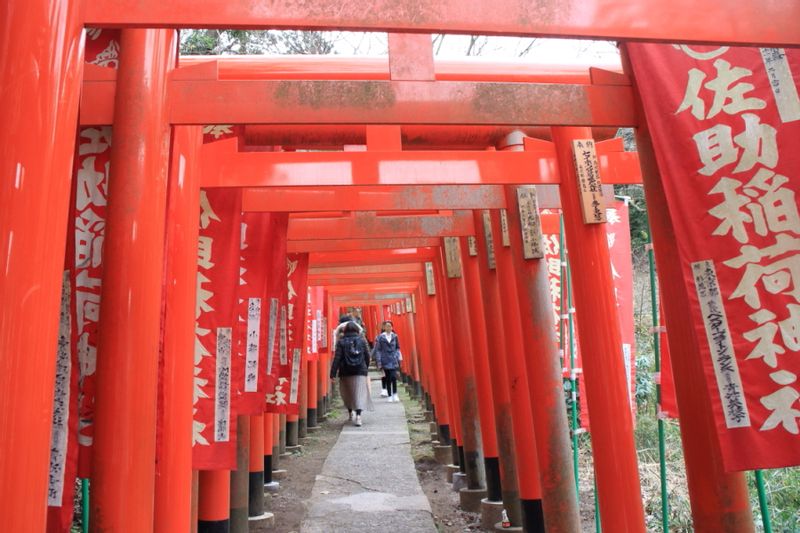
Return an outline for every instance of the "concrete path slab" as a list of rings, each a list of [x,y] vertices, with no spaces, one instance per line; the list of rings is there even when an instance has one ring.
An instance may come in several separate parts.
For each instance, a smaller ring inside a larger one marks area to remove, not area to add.
[[[405,411],[402,403],[389,403],[379,396],[380,380],[372,382],[372,396],[376,411],[363,413],[363,426],[359,428],[346,421],[341,433],[324,464],[321,474],[317,476],[308,504],[308,513],[300,528],[301,533],[401,532],[406,533],[425,533],[436,532],[430,505],[420,486],[411,454]]]

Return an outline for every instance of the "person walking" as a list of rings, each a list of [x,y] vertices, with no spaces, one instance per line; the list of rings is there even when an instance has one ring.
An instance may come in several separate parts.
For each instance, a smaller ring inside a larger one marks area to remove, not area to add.
[[[362,411],[370,408],[371,399],[369,393],[368,376],[368,370],[370,359],[370,354],[367,343],[361,334],[359,326],[355,322],[349,321],[344,324],[341,337],[336,341],[334,358],[331,366],[330,377],[333,382],[338,376],[340,383],[340,394],[349,414],[349,420],[353,421],[355,426],[362,426]]]
[[[402,357],[400,350],[399,338],[393,330],[393,325],[391,321],[385,321],[382,325],[383,331],[376,338],[374,343],[373,354],[377,366],[379,370],[383,370],[386,383],[386,394],[389,402],[399,402],[397,391],[397,371],[399,370]]]

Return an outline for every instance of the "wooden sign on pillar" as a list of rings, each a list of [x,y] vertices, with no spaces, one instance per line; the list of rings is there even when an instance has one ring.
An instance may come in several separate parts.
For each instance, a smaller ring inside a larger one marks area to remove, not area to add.
[[[501,240],[502,246],[507,247],[511,246],[509,229],[508,224],[508,220],[507,213],[506,209],[500,209]]]
[[[414,310],[411,297],[406,297],[405,299],[405,303],[406,313],[410,313],[414,312]]]
[[[599,173],[599,165],[593,139],[577,139],[572,141],[573,147],[573,156],[581,199],[581,205],[584,223],[589,224],[605,223],[606,219],[604,198]]]
[[[474,257],[478,255],[477,244],[476,238],[473,236],[468,236],[467,238],[468,248],[468,252],[470,256]]]
[[[436,294],[436,290],[435,283],[433,263],[431,262],[425,262],[426,287],[428,296],[432,296]]]
[[[491,225],[491,219],[489,211],[485,210],[482,215],[487,253],[487,260],[489,269],[495,269],[496,265],[494,249],[493,235]]]
[[[460,278],[462,275],[462,269],[460,257],[460,250],[459,239],[456,237],[444,237],[444,242],[447,277],[450,278]]]
[[[516,192],[520,221],[522,239],[523,243],[523,257],[526,259],[542,259],[544,256],[544,249],[542,241],[542,236],[541,223],[536,192],[536,186],[518,186]]]

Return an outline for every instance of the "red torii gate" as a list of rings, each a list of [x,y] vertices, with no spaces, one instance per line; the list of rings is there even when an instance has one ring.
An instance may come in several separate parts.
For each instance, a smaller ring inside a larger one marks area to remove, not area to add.
[[[49,427],[47,421],[52,399],[53,354],[63,246],[64,225],[82,62],[82,32],[85,25],[128,27],[284,27],[369,29],[373,30],[567,36],[711,43],[799,45],[800,36],[795,22],[800,6],[788,1],[757,5],[707,0],[703,2],[642,0],[630,9],[617,11],[605,0],[540,5],[516,1],[494,4],[441,2],[418,13],[409,2],[382,3],[367,11],[359,3],[299,4],[277,8],[211,0],[201,2],[91,2],[55,0],[35,2],[18,11],[10,2],[0,7],[0,23],[9,37],[0,53],[0,84],[6,95],[0,144],[0,168],[5,169],[0,198],[4,211],[0,220],[0,249],[6,250],[5,275],[0,281],[0,293],[7,304],[0,314],[0,349],[7,372],[0,373],[3,410],[9,437],[0,444],[0,485],[15,489],[3,495],[12,530],[41,529]],[[143,105],[126,110],[120,102],[114,115],[116,145],[130,140],[127,150],[115,149],[114,172],[131,176],[128,185],[143,193],[127,215],[114,214],[119,249],[109,252],[110,263],[145,256],[149,263],[136,270],[139,281],[123,276],[116,287],[136,296],[135,304],[119,322],[150,328],[146,318],[157,306],[152,297],[160,276],[157,251],[163,242],[163,228],[138,226],[132,248],[125,244],[125,226],[140,219],[135,209],[163,206],[164,179],[148,182],[163,173],[165,154],[157,148],[163,141],[163,128],[175,111],[164,110],[170,41],[152,30],[126,30],[117,102],[139,100]],[[714,451],[692,450],[689,441],[710,442],[707,428],[688,413],[680,422],[692,430],[687,439],[687,461],[694,507],[697,524],[708,528],[747,521],[747,513],[740,508],[742,476],[723,474]],[[115,508],[116,491],[109,491],[101,518],[120,524],[149,524],[151,506],[132,489],[126,505],[131,511]],[[107,344],[120,335],[120,353],[130,353],[150,344],[157,333],[148,330],[122,331],[118,328],[107,333]],[[125,439],[137,440],[137,433],[121,432],[116,455],[135,459],[123,477],[152,461],[152,450],[125,447]],[[663,206],[652,153],[646,145],[643,152],[650,205]],[[669,256],[671,223],[663,208],[653,217],[654,237],[664,256]],[[705,407],[702,397],[688,389],[701,378],[693,374],[676,372],[678,394]],[[658,258],[668,284],[678,276],[667,259]],[[153,479],[146,466],[140,474],[143,488]],[[152,373],[144,369],[143,384],[153,385]],[[356,122],[371,122],[365,111]],[[145,51],[158,53],[145,63]],[[114,197],[127,194],[115,186]],[[31,49],[30,42],[50,44]],[[123,379],[137,381],[133,371]],[[107,480],[109,489],[120,480]],[[519,123],[538,123],[530,117]],[[430,122],[445,120],[436,114]]]

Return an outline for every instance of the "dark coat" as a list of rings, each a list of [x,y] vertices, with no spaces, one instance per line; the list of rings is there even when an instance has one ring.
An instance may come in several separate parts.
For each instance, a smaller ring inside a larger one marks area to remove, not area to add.
[[[352,376],[356,375],[367,376],[370,357],[369,348],[364,338],[358,332],[347,332],[336,342],[335,351],[335,355],[331,367],[330,375],[331,379],[338,377]],[[363,355],[361,365],[357,367],[349,367],[344,364],[345,357],[344,356],[345,343],[351,342],[355,338],[356,346]]]
[[[376,337],[373,350],[373,356],[378,367],[391,370],[400,368],[399,354],[400,350],[399,339],[396,333],[392,332],[391,336],[391,340],[387,340],[383,333],[380,334]]]

